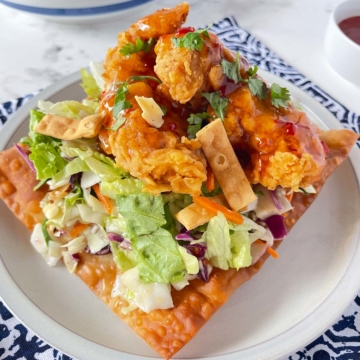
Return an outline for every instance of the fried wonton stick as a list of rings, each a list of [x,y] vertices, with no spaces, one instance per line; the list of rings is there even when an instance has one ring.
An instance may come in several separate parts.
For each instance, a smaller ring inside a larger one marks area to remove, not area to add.
[[[90,138],[94,137],[99,134],[104,117],[103,115],[98,114],[87,116],[82,119],[74,119],[52,114],[47,114],[35,127],[35,132],[41,134],[51,136],[58,139],[67,140],[72,140],[80,138]]]
[[[247,178],[238,160],[229,140],[224,127],[220,119],[217,119],[206,126],[197,133],[197,138],[201,144],[206,157],[222,189],[226,199],[232,209],[237,211],[245,207],[257,198],[253,191]]]
[[[176,219],[183,225],[184,225],[187,230],[191,230],[210,221],[211,218],[215,216],[214,214],[209,212],[205,209],[197,204],[193,203],[180,211],[175,215]],[[215,202],[219,204],[228,208],[229,206],[224,195],[220,194],[210,198]]]

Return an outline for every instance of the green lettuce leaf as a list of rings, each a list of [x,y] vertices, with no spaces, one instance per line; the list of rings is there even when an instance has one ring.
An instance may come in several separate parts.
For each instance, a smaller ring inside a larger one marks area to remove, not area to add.
[[[76,186],[72,192],[67,195],[66,195],[64,199],[66,204],[69,206],[73,206],[77,203],[79,203],[84,204],[85,202],[82,189],[80,186]]]
[[[123,179],[119,179],[111,182],[102,181],[100,184],[100,189],[101,193],[110,198],[114,200],[116,195],[124,195],[140,193],[142,192],[143,184],[141,180],[134,178],[127,178]]]
[[[139,269],[140,279],[142,283],[150,283],[154,282],[165,283],[176,283],[184,278],[186,271],[185,265],[181,256],[178,250],[178,245],[169,232],[161,228],[159,228],[150,234],[137,236],[131,239],[132,249]]]
[[[125,196],[115,196],[117,207],[119,212],[125,219],[127,227],[127,230],[131,237],[137,236],[145,234],[149,234],[154,231],[160,226],[166,225],[166,221],[164,217],[164,205],[162,197],[146,193],[142,193],[140,194],[132,194]]]
[[[252,262],[252,258],[250,250],[251,246],[251,240],[250,242],[249,232],[245,230],[239,230],[241,231],[236,231],[230,236],[231,240],[231,250],[232,256],[229,262],[230,267],[238,270],[241,268],[250,266]]]
[[[60,155],[60,151],[59,147],[52,144],[42,143],[33,143],[30,149],[31,153],[29,156],[35,167],[37,174],[37,180],[45,180],[53,177],[57,172],[65,167],[67,163]]]
[[[102,91],[101,90],[98,86],[92,74],[88,73],[84,68],[80,70],[82,81],[81,87],[83,88],[85,92],[90,98],[99,99],[101,95]]]
[[[198,274],[199,270],[199,263],[198,259],[194,256],[188,253],[186,249],[183,247],[178,245],[178,249],[180,253],[185,264],[186,270],[188,274],[193,275]]]
[[[207,257],[210,261],[212,265],[219,268],[224,270],[228,270],[229,266],[228,262],[232,257],[231,248],[231,244],[230,231],[228,223],[224,215],[220,212],[218,212],[218,215],[214,217],[209,221],[207,229],[202,238],[207,246]]]
[[[65,167],[60,171],[54,175],[53,180],[56,183],[74,174],[76,174],[80,172],[88,171],[90,169],[89,168],[85,162],[80,158],[75,158],[75,159],[67,163]]]
[[[42,111],[53,114],[76,119],[81,119],[87,116],[92,115],[96,113],[96,108],[91,106],[87,106],[77,101],[65,101],[54,103],[47,101],[47,102],[40,100],[38,103],[38,108]]]
[[[126,271],[136,266],[136,262],[132,250],[127,250],[120,247],[118,243],[114,242],[111,242],[110,244],[113,257],[114,261],[120,270],[125,272]]]
[[[120,215],[116,217],[108,217],[106,220],[106,224],[105,226],[106,232],[112,232],[121,235],[126,238],[128,237],[127,233],[126,232],[126,223],[124,218]]]

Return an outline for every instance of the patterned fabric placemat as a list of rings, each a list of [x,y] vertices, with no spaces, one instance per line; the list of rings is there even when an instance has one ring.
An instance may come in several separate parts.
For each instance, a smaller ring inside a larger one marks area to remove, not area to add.
[[[233,17],[228,17],[214,24],[210,30],[218,35],[228,48],[241,52],[252,65],[256,64],[261,68],[279,76],[291,82],[313,97],[324,106],[347,128],[360,132],[360,116],[352,112],[332,98],[313,83],[284,61],[253,36],[237,25],[236,21]],[[338,321],[322,335],[303,349],[280,360],[360,360],[360,294],[359,294]],[[72,360],[67,356],[61,353],[38,338],[12,315],[0,300],[0,360]],[[15,111],[34,95],[27,95],[26,97],[0,104],[0,128]]]

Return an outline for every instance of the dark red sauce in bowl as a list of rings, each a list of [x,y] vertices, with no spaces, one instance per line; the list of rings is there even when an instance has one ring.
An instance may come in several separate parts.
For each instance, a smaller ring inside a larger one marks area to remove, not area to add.
[[[344,34],[356,43],[360,45],[360,16],[354,16],[341,21],[338,25],[341,30],[342,30]]]

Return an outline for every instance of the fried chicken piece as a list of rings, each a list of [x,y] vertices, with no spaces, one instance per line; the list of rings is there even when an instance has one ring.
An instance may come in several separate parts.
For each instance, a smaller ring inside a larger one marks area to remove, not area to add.
[[[149,97],[154,97],[151,87],[141,81],[128,86],[127,99],[133,107],[121,113],[126,119],[125,123],[116,131],[109,131],[108,143],[117,163],[132,175],[144,181],[145,185],[144,191],[156,194],[167,191],[171,191],[195,195],[200,194],[202,182],[206,180],[206,161],[201,151],[199,142],[195,140],[189,140],[185,138],[186,120],[182,119],[170,109],[164,117],[164,123],[160,130],[148,124],[142,117],[140,108],[135,99],[135,95]]]
[[[209,85],[208,74],[212,65],[220,63],[224,53],[223,48],[218,38],[214,34],[210,34],[210,39],[204,38],[204,43],[201,51],[196,50],[190,50],[186,47],[180,48],[173,44],[171,39],[178,34],[169,34],[161,37],[155,47],[156,59],[156,64],[154,68],[155,72],[163,83],[163,87],[167,87],[169,93],[174,100],[179,101],[182,105],[190,100],[200,91],[208,91],[210,87]]]
[[[229,100],[224,123],[230,141],[238,154],[248,154],[248,163],[245,167],[245,171],[251,183],[260,183],[267,188],[272,190],[279,186],[296,190],[300,187],[306,187],[318,179],[325,164],[325,152],[318,133],[318,128],[312,124],[305,114],[289,105],[288,109],[277,109],[268,101],[263,101],[253,96],[246,85],[239,85],[238,89],[228,95]]]
[[[185,2],[178,5],[173,8],[165,8],[157,11],[139,20],[132,25],[127,32],[130,36],[130,40],[134,41],[138,38],[141,38],[143,40],[148,40],[151,38],[158,38],[163,35],[170,34],[176,32],[182,25],[186,20],[187,16],[189,12],[189,5]]]
[[[173,8],[159,10],[152,14],[141,19],[135,23],[126,31],[118,34],[118,46],[109,49],[104,62],[105,72],[103,75],[106,83],[106,89],[115,82],[118,81],[125,81],[129,76],[136,75],[148,75],[155,76],[153,69],[155,62],[155,55],[152,49],[147,54],[142,51],[126,56],[121,55],[120,50],[126,45],[130,43],[135,44],[137,39],[148,40],[151,38],[157,39],[161,36],[177,31],[186,20],[189,10],[189,5],[186,3],[182,3]]]

